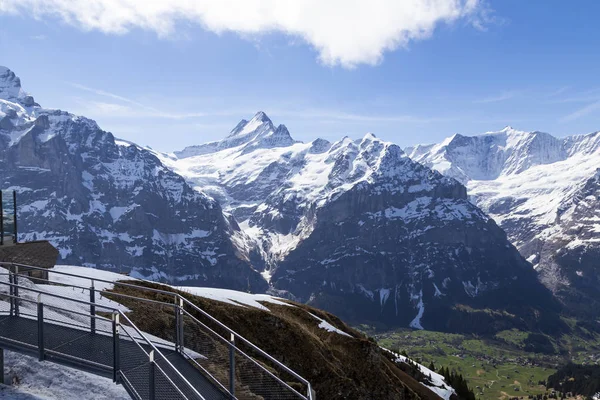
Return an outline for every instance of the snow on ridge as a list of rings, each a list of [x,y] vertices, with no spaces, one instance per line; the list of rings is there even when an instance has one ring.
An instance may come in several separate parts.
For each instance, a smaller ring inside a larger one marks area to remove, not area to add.
[[[431,379],[431,384],[426,384],[423,382],[419,383],[428,388],[445,400],[450,400],[451,396],[456,394],[455,390],[449,385],[445,382],[445,378],[441,375],[420,364],[409,358],[393,352],[385,348],[381,347],[382,350],[387,352],[393,355],[396,358],[395,363],[401,362],[405,363],[409,360],[416,365],[423,374]]]
[[[332,325],[328,322],[321,318],[311,313],[309,313],[312,317],[320,321],[318,327],[322,329],[348,337],[352,337],[351,335],[339,329]]]
[[[528,244],[532,237],[548,238],[559,233],[555,226],[570,219],[576,195],[586,182],[595,175],[600,161],[600,132],[557,138],[542,132],[523,132],[508,127],[500,131],[471,137],[456,135],[420,153],[415,150],[410,154],[416,160],[464,183],[472,202],[488,214],[507,231],[510,239],[518,249],[530,248]],[[520,226],[530,226],[529,232],[523,232]],[[522,254],[526,257],[532,256],[531,249]]]
[[[283,301],[279,298],[264,294],[252,294],[226,289],[200,287],[182,286],[176,287],[176,289],[193,295],[242,307],[246,306],[260,309],[266,311],[270,310],[259,302],[264,302],[279,305],[291,306],[290,304]]]
[[[425,309],[424,303],[423,300],[423,294],[422,289],[419,294],[419,301],[417,305],[418,312],[414,319],[410,322],[409,326],[415,329],[422,330],[424,329],[421,323],[421,319],[423,316]]]

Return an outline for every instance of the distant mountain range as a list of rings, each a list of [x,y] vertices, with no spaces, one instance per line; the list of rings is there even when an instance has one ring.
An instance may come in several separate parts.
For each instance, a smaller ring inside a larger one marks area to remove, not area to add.
[[[581,317],[598,317],[600,313],[600,271],[598,264],[600,245],[600,185],[600,132],[563,138],[557,138],[543,132],[521,132],[508,127],[501,131],[472,136],[455,135],[438,144],[405,149],[411,158],[465,184],[471,201],[493,218],[507,233],[510,240],[535,268],[541,281],[567,305],[569,311]]]
[[[485,333],[512,328],[551,330],[562,328],[558,318],[559,304],[537,279],[537,274],[507,238],[505,233],[489,216],[469,200],[464,184],[410,158],[403,150],[370,134],[359,140],[345,138],[333,143],[320,139],[305,144],[294,140],[284,125],[277,126],[261,111],[248,121],[242,120],[225,139],[165,154],[114,138],[88,119],[57,110],[44,109],[22,91],[18,77],[6,68],[0,69],[0,186],[19,190],[22,239],[47,238],[58,246],[63,262],[123,271],[151,279],[258,292],[268,291],[327,309],[354,323]],[[425,164],[435,145],[412,155]]]

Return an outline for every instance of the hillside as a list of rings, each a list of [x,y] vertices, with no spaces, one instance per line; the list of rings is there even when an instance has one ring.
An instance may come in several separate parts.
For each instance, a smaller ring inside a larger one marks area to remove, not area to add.
[[[111,133],[101,130],[94,121],[63,111],[43,108],[22,90],[19,78],[5,67],[0,67],[0,187],[4,190],[17,190],[20,241],[47,239],[59,249],[62,262],[101,268],[156,280],[176,281],[241,289],[265,290],[267,285],[259,274],[245,261],[239,258],[230,234],[235,228],[223,213],[218,203],[201,192],[190,187],[181,176],[174,173],[149,151],[134,144],[116,139]]]
[[[270,283],[272,292],[328,310],[353,323],[366,322],[382,326],[409,326],[420,329],[461,330],[484,332],[513,327],[560,330],[560,323],[552,321],[557,308],[550,296],[537,282],[533,271],[508,242],[503,231],[481,211],[468,202],[465,187],[414,162],[397,146],[369,134],[358,140],[345,138],[333,143],[320,139],[305,144],[294,140],[284,125],[276,126],[262,111],[249,120],[243,120],[221,141],[190,147],[173,154],[157,154],[166,165],[220,202],[225,210],[235,217],[241,229],[234,237],[240,249]],[[479,323],[483,317],[488,323]]]
[[[492,217],[507,233],[508,237],[526,259],[532,263],[543,283],[566,304],[569,310],[582,317],[597,316],[599,292],[599,276],[594,266],[600,243],[598,224],[597,198],[598,168],[600,160],[600,132],[557,139],[550,134],[539,132],[525,132],[506,127],[503,131],[474,136],[455,135],[439,144],[408,149],[412,158],[448,176],[458,179],[466,185],[471,201]]]
[[[452,396],[452,390],[440,380],[419,382],[405,373],[397,363],[395,357],[382,349],[371,339],[350,328],[333,315],[314,308],[265,295],[256,295],[230,290],[195,287],[184,287],[179,292],[216,318],[309,380],[318,394],[318,398],[337,399],[370,399],[374,398],[397,399],[439,399],[438,392],[447,400]],[[8,383],[15,377],[20,383],[9,388],[0,387],[0,393],[9,393],[11,397],[35,399],[39,395],[46,399],[58,399],[85,396],[90,399],[108,398],[101,394],[103,384],[105,393],[112,398],[127,398],[125,392],[108,380],[49,363],[27,362],[28,358],[7,353]],[[137,290],[130,286],[118,285],[123,276],[87,268],[70,266],[57,266],[54,271],[92,277],[103,292],[99,301],[104,305],[119,306],[145,335],[172,346],[173,334],[173,308],[136,300],[132,297],[117,296],[118,293],[172,303],[172,296]],[[50,273],[51,284],[27,282],[28,287],[51,293],[72,293],[73,298],[84,299],[89,295],[70,285],[89,287],[89,280]],[[187,329],[184,342],[188,350],[196,351],[195,343],[202,342],[204,347],[215,338],[205,337],[203,332]],[[127,283],[175,292],[175,288],[146,281],[130,280]],[[73,385],[70,378],[89,383],[88,394],[80,393],[81,385]],[[200,313],[198,317],[220,335],[220,327]],[[197,357],[213,357],[218,353],[202,351]],[[77,315],[70,316],[66,311],[61,314],[65,322],[69,318],[82,319]],[[251,367],[238,370],[251,374],[255,371]],[[240,392],[240,399],[257,397]],[[46,296],[47,306],[51,309],[52,298]],[[117,282],[111,285],[97,280],[101,279]],[[0,301],[0,308],[8,309],[4,301]],[[0,286],[0,293],[5,293],[6,285]],[[63,300],[57,299],[57,305],[65,305]],[[0,275],[4,282],[7,275]],[[244,350],[251,354],[252,348]],[[41,385],[50,385],[45,390]],[[226,347],[223,354],[229,354]],[[245,346],[239,341],[238,346]]]
[[[4,188],[18,191],[21,240],[47,239],[59,248],[62,262],[97,267],[173,284],[213,286],[260,293],[266,291],[331,311],[350,322],[429,329],[491,333],[508,328],[558,330],[563,328],[556,318],[559,307],[495,222],[469,201],[465,186],[410,159],[399,147],[369,134],[358,140],[345,138],[333,143],[319,138],[307,144],[294,140],[285,125],[275,125],[263,111],[239,123],[223,140],[191,147],[168,155],[118,139],[99,128],[94,121],[67,112],[42,108],[22,90],[19,78],[5,67],[0,76],[4,88],[0,95],[0,181]]]

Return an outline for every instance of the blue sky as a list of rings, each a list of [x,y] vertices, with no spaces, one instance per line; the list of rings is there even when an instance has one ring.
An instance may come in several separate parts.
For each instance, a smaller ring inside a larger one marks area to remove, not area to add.
[[[120,19],[88,9],[53,12],[41,9],[40,0],[0,1],[0,64],[13,69],[21,78],[24,86],[44,107],[65,109],[97,120],[101,127],[119,136],[166,152],[224,137],[242,117],[248,119],[258,110],[264,110],[276,124],[284,123],[296,139],[308,141],[320,137],[335,141],[343,136],[362,137],[367,131],[404,146],[438,141],[454,133],[474,134],[510,126],[525,130],[542,130],[561,136],[600,130],[600,28],[596,20],[600,12],[600,1],[573,2],[545,0],[506,0],[481,3],[474,0],[436,0],[440,6],[414,28],[413,18],[386,16],[405,12],[409,17],[420,0],[407,0],[406,9],[396,10],[384,1],[354,1],[355,14],[340,15],[330,7],[309,10],[315,21],[297,20],[293,15],[307,10],[265,12],[266,0],[250,0],[238,8],[232,0],[224,15],[205,10],[182,10],[180,15],[148,14],[133,0]],[[445,3],[464,3],[458,14],[448,11]],[[260,25],[252,22],[266,15]],[[134,11],[141,14],[123,20]],[[394,25],[403,30],[395,35]],[[464,11],[468,5],[478,9]]]

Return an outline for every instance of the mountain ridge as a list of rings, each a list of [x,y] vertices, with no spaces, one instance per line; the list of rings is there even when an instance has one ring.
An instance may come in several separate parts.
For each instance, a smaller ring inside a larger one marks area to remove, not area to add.
[[[583,207],[586,203],[594,204],[597,195],[593,189],[597,183],[597,170],[600,163],[600,132],[556,138],[549,134],[538,132],[526,132],[511,130],[504,140],[513,146],[497,146],[498,142],[490,142],[488,134],[473,136],[464,136],[460,144],[448,139],[437,145],[430,145],[425,152],[416,147],[412,150],[414,159],[447,175],[455,177],[465,183],[471,200],[494,218],[507,233],[511,241],[538,271],[541,281],[575,312],[581,315],[583,307],[576,307],[574,299],[582,296],[575,288],[580,288],[586,295],[586,301],[596,304],[600,292],[589,290],[590,282],[598,282],[598,274],[592,266],[594,254],[598,251],[599,229],[597,225],[595,212],[592,207]],[[494,174],[487,174],[484,167],[489,165],[489,159],[496,168]],[[572,255],[585,249],[577,258]],[[584,271],[589,282],[584,282]],[[595,313],[584,313],[587,318]]]
[[[177,158],[164,156],[165,163],[196,187],[201,187],[235,217],[242,229],[237,242],[243,253],[260,269],[275,293],[331,310],[348,320],[364,320],[366,315],[375,316],[373,320],[418,328],[461,329],[439,316],[451,314],[440,299],[448,293],[465,304],[477,305],[484,292],[494,293],[496,289],[514,286],[513,278],[536,285],[533,270],[506,241],[504,233],[483,213],[468,202],[466,189],[453,179],[445,178],[411,160],[401,148],[369,133],[359,139],[343,138],[333,143],[318,138],[313,142],[251,148],[249,152],[247,142],[229,147],[229,137],[211,145],[211,150]],[[490,271],[453,272],[440,266],[451,260],[462,268],[484,262]],[[531,287],[548,309],[556,309],[546,294]],[[243,119],[232,132],[242,132],[250,122]],[[494,259],[502,259],[510,267],[503,272]],[[352,305],[356,312],[347,312],[346,307],[336,308],[335,303]],[[269,124],[260,132],[275,132],[274,124]],[[523,316],[524,301],[513,310]],[[368,269],[369,264],[376,266],[370,280]],[[510,326],[514,321],[505,320],[497,326]],[[430,251],[439,246],[447,246],[445,251]],[[457,255],[455,259],[444,255],[446,251]],[[468,317],[456,311],[457,320]],[[377,235],[378,231],[387,232],[387,236]]]
[[[4,100],[1,105],[0,156],[2,186],[19,190],[22,239],[49,239],[58,247],[63,262],[124,271],[143,278],[257,292],[271,291],[337,312],[349,321],[429,329],[489,332],[516,327],[539,329],[562,329],[556,321],[558,306],[501,230],[486,214],[468,201],[465,186],[410,159],[402,149],[369,133],[356,141],[346,137],[332,143],[319,138],[309,143],[294,141],[285,125],[275,126],[263,111],[237,125],[223,140],[189,148],[185,153],[165,154],[115,138],[91,120],[64,112]],[[480,320],[495,316],[482,326]],[[10,75],[13,94],[15,78]]]

